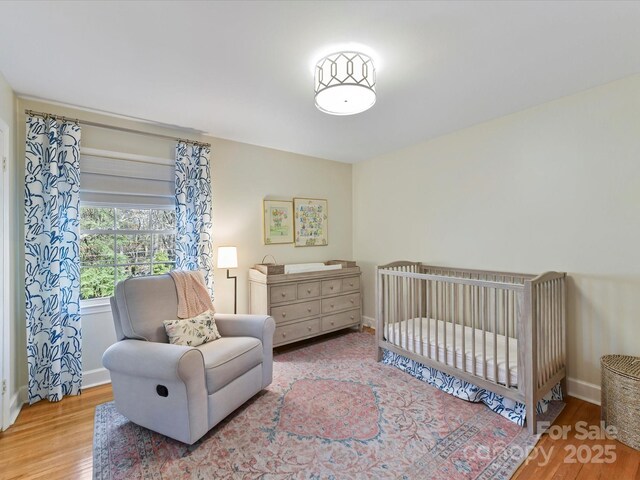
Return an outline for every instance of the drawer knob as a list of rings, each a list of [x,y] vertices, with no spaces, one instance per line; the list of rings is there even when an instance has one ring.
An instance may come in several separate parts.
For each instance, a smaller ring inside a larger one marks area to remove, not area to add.
[[[354,303],[354,299],[352,299],[354,298],[350,299],[350,302],[353,304]]]
[[[332,321],[330,322],[332,326],[334,325],[334,321]]]
[[[353,287],[353,282],[351,282],[350,281],[349,286]]]
[[[308,326],[308,331],[311,331],[312,329],[312,327],[310,326]]]
[[[286,293],[284,292],[282,292],[281,295],[283,298],[286,297]]]
[[[309,312],[311,312],[312,309],[310,307],[306,310]]]
[[[310,294],[311,293],[311,289],[307,289],[307,293]]]
[[[282,312],[282,317],[286,317],[286,312]]]
[[[354,320],[354,315],[351,315],[350,318],[352,320]]]
[[[333,290],[334,288],[334,287],[332,284],[330,287],[330,290]]]
[[[283,332],[282,335],[282,337],[286,337],[286,333]]]
[[[334,308],[334,304],[330,304],[330,308]]]

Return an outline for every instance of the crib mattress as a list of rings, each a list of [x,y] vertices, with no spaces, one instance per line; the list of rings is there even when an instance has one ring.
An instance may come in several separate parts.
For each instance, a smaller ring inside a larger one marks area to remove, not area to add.
[[[445,357],[448,366],[454,367],[455,356],[455,368],[463,371],[463,358],[467,373],[474,374],[473,367],[475,361],[475,375],[484,379],[484,364],[482,359],[483,331],[469,327],[464,327],[464,354],[462,347],[463,328],[460,324],[455,326],[455,349],[454,345],[454,332],[452,323],[431,319],[428,323],[426,318],[422,318],[422,336],[420,336],[420,318],[415,318],[396,323],[385,334],[387,341],[411,352],[426,357],[430,351],[432,360],[439,359],[439,363],[445,363]],[[508,367],[505,336],[497,334],[497,354],[494,360],[494,334],[486,332],[486,379],[505,385],[508,371],[510,387],[517,385],[518,374],[517,369],[518,350],[517,339],[508,338]],[[498,368],[498,380],[495,379],[495,361]],[[475,331],[475,360],[472,347],[474,343],[474,329]],[[436,344],[436,328],[438,332],[438,340]]]

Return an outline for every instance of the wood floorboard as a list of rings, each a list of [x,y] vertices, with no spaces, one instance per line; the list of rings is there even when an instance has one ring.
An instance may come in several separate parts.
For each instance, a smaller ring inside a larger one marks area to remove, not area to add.
[[[105,385],[85,390],[79,397],[68,397],[59,403],[40,402],[32,406],[25,406],[14,425],[0,435],[0,480],[29,479],[92,479],[92,450],[94,413],[96,405],[113,400],[111,385]],[[554,424],[572,426],[572,431],[564,438],[553,438],[545,433],[536,447],[552,453],[547,462],[543,462],[540,455],[532,454],[512,478],[519,480],[563,479],[568,480],[598,479],[609,480],[640,480],[640,452],[613,440],[580,440],[576,438],[575,424],[580,421],[585,421],[590,425],[600,425],[600,407],[569,396],[565,408]],[[616,456],[615,463],[567,463],[567,448],[579,448],[582,444],[591,453],[597,446],[612,445]]]

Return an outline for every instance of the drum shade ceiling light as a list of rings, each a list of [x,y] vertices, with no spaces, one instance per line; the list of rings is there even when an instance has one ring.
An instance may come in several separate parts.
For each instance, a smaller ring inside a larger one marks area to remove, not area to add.
[[[352,115],[368,110],[376,103],[376,76],[375,67],[372,60],[368,55],[354,51],[340,51],[323,57],[315,65],[315,103],[317,108],[323,112],[334,115]]]

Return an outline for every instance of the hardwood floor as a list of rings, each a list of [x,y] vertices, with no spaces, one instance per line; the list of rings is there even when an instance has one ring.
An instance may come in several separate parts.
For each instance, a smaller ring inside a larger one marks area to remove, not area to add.
[[[615,440],[582,438],[588,430],[595,436],[594,429],[600,427],[600,406],[568,396],[566,406],[553,424],[572,429],[565,435],[561,435],[559,427],[543,436],[532,453],[512,478],[517,480],[542,479],[577,479],[640,480],[640,451],[631,448]],[[615,458],[612,463],[597,463],[600,459],[604,460],[607,456]]]
[[[67,397],[60,402],[54,403],[43,401],[30,406],[24,406],[15,424],[0,434],[0,479],[92,479],[92,450],[94,415],[96,405],[113,400],[111,384],[84,390],[81,396]]]
[[[85,390],[79,397],[68,397],[58,403],[41,402],[32,406],[25,406],[14,425],[0,435],[0,479],[90,479],[92,475],[92,447],[94,410],[96,405],[113,400],[111,386],[105,385]],[[537,479],[575,479],[640,480],[640,452],[613,440],[576,440],[576,423],[586,421],[588,425],[599,425],[600,409],[596,406],[569,396],[566,407],[554,424],[571,426],[572,430],[565,440],[544,435],[537,446],[538,456],[532,454],[512,478],[519,480]],[[616,460],[612,464],[580,463],[576,454],[576,463],[566,463],[572,448],[576,448],[587,445],[581,449],[580,458],[585,459],[588,455],[597,454],[598,446],[612,445]],[[552,452],[546,463],[542,458],[543,450],[545,455]]]

